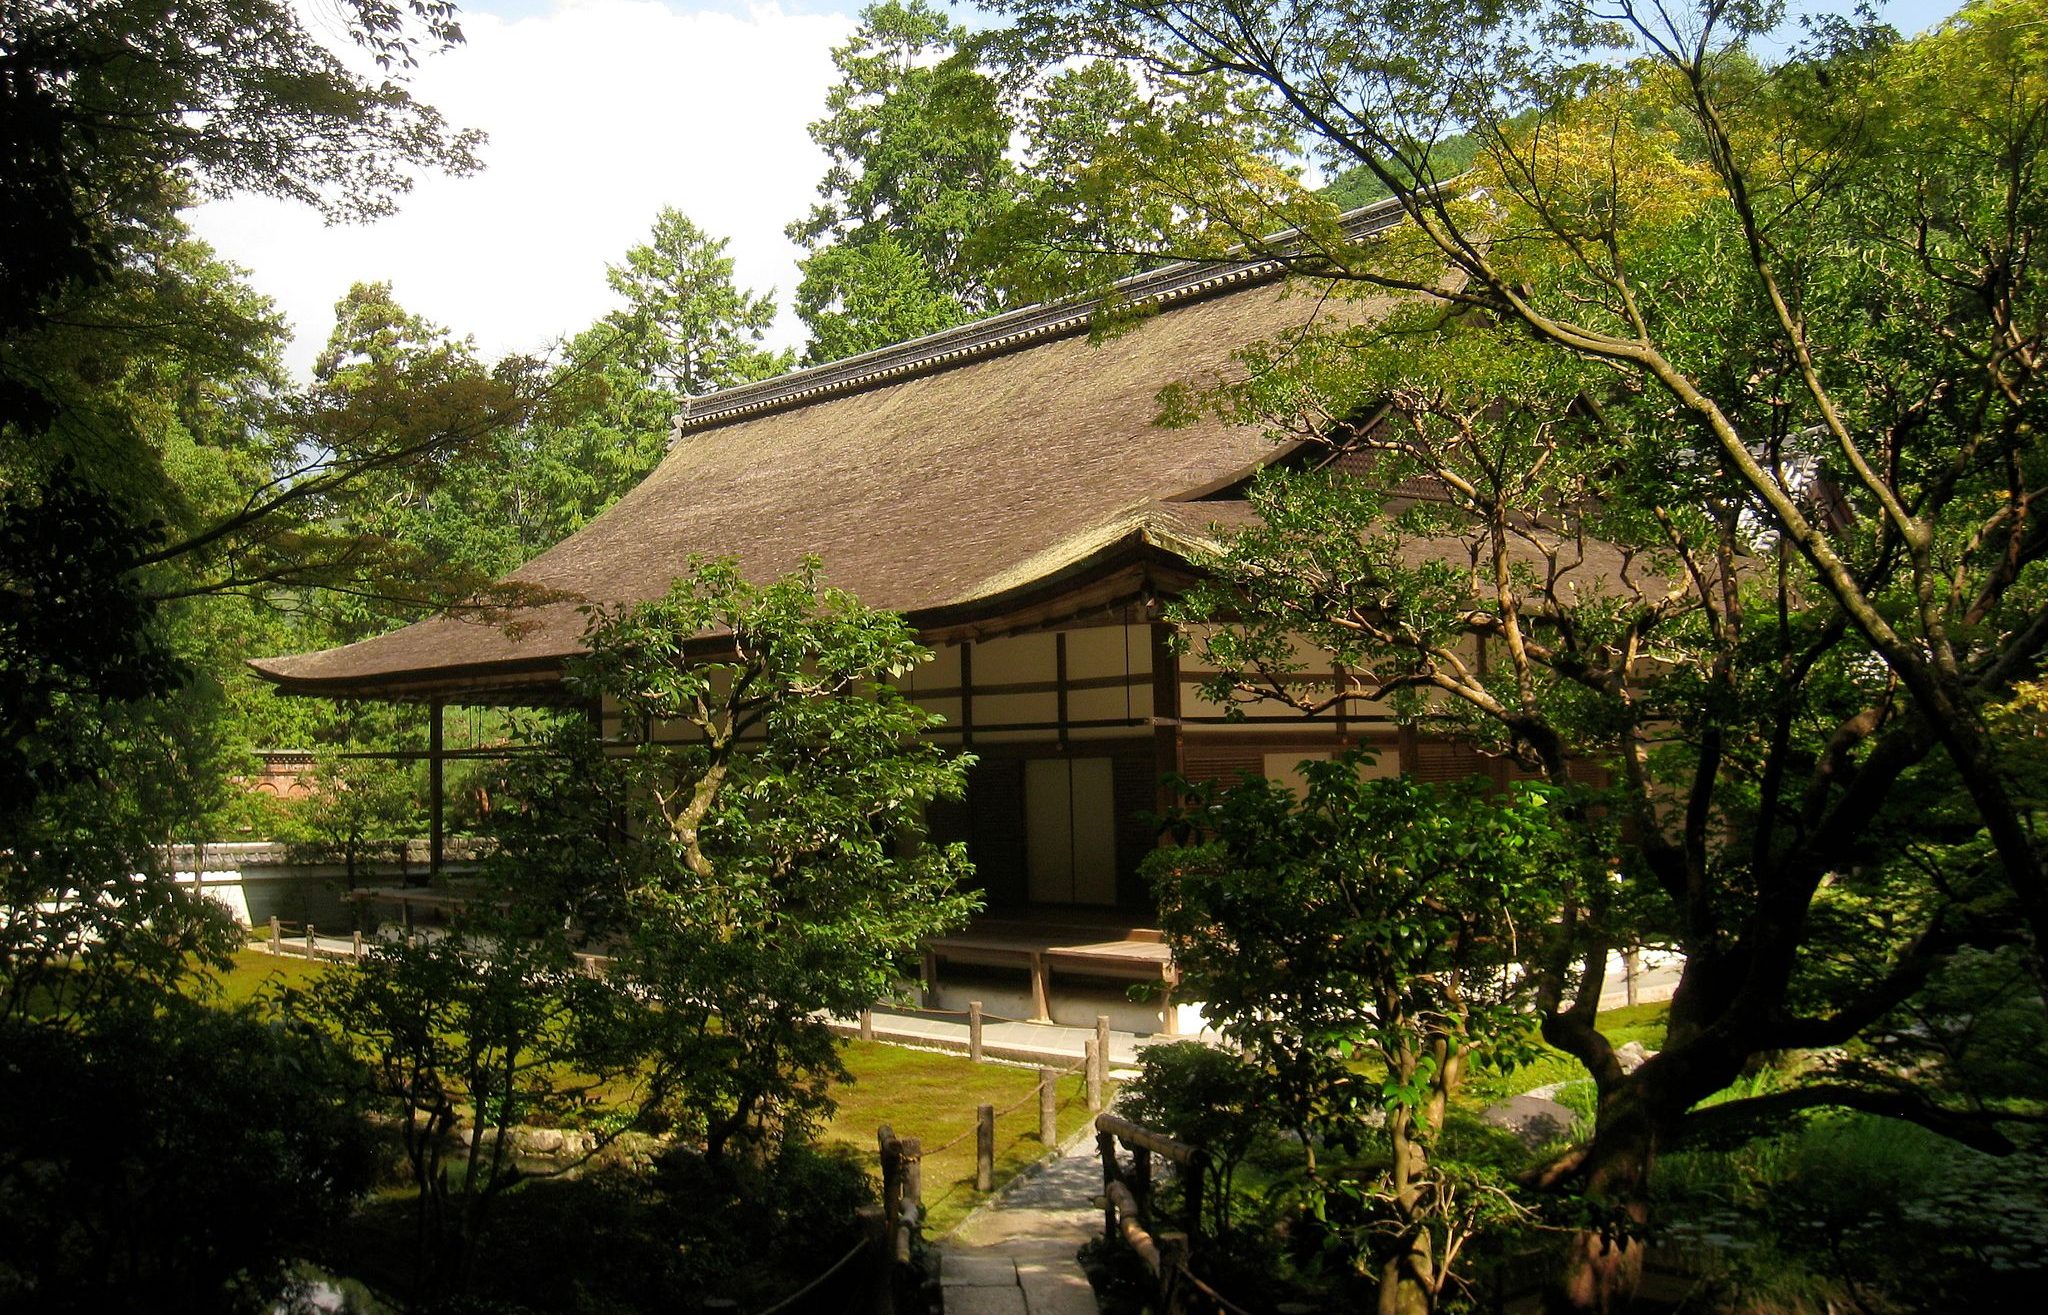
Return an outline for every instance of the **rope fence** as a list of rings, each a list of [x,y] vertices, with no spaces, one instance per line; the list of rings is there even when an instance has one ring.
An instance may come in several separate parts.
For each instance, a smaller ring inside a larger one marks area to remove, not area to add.
[[[273,915],[268,921],[267,936],[256,936],[257,928],[251,927],[247,945],[273,956],[299,957],[312,961],[320,960],[362,962],[366,953],[366,941],[360,929],[348,932],[346,948],[330,947],[319,943],[317,928],[313,922],[289,922]],[[342,939],[338,933],[332,939]]]

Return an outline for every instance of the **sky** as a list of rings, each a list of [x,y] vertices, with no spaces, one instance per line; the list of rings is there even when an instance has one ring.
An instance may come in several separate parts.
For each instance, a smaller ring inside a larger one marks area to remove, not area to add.
[[[799,346],[802,327],[789,310],[800,252],[782,230],[809,208],[826,161],[806,133],[835,77],[829,52],[852,32],[861,0],[470,0],[461,7],[466,44],[424,61],[412,83],[415,96],[439,109],[450,124],[487,131],[483,172],[464,178],[422,177],[392,217],[367,225],[328,226],[307,207],[252,196],[211,203],[193,213],[194,228],[278,304],[296,333],[286,364],[304,375],[332,325],[334,304],[355,281],[389,281],[401,305],[474,340],[484,356],[545,351],[614,307],[603,270],[645,237],[659,209],[675,205],[709,233],[729,238],[738,283],[757,292],[775,292],[782,310],[770,345]],[[1894,0],[1881,11],[1901,31],[1918,31],[1957,9],[1960,0]],[[1795,8],[1846,8],[1846,0],[1795,0]],[[318,15],[320,0],[303,0],[305,11]]]

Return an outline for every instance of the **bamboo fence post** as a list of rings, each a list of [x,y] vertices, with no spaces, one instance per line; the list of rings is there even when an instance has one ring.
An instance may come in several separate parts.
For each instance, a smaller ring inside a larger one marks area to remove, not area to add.
[[[1057,1071],[1048,1067],[1040,1067],[1038,1074],[1039,1110],[1039,1132],[1041,1143],[1049,1149],[1058,1145],[1057,1115]]]
[[[1092,1113],[1099,1113],[1103,1108],[1100,1053],[1095,1037],[1084,1038],[1084,1067],[1086,1075],[1086,1097],[1088,1110]]]
[[[972,1062],[981,1062],[983,1058],[983,1003],[978,1000],[971,1000],[968,1007],[969,1057]]]
[[[985,1103],[978,1106],[977,1113],[976,1148],[976,1191],[986,1193],[994,1190],[995,1110],[993,1104]]]

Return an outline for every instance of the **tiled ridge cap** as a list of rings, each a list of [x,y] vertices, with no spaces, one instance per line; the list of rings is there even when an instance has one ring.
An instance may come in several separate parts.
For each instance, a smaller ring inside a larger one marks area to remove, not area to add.
[[[1117,281],[1106,294],[1035,304],[869,352],[685,400],[673,421],[671,443],[686,433],[718,423],[793,406],[1020,349],[1039,342],[1087,331],[1102,305],[1113,300],[1135,308],[1158,309],[1242,285],[1273,279],[1285,271],[1285,261],[1269,257],[1250,260],[1179,261]],[[1391,198],[1345,213],[1339,220],[1349,238],[1363,237],[1397,224],[1404,214],[1397,201]]]

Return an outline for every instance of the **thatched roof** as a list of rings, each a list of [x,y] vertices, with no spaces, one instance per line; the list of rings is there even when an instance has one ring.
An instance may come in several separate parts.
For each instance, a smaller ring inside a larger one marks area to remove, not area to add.
[[[1233,353],[1250,342],[1330,316],[1371,314],[1371,307],[1330,298],[1327,288],[1287,284],[1271,264],[1176,266],[1126,284],[1122,299],[1157,312],[1100,345],[1089,341],[1090,305],[1034,307],[869,355],[695,400],[666,459],[640,485],[578,533],[516,570],[509,579],[557,592],[562,600],[526,609],[509,626],[444,614],[344,648],[253,662],[257,672],[293,692],[402,698],[535,695],[554,685],[564,660],[580,652],[584,606],[656,598],[695,556],[735,556],[748,576],[767,580],[818,554],[827,580],[873,605],[903,612],[929,637],[994,632],[1057,595],[1101,604],[1170,573],[1222,504],[1187,502],[1278,455],[1261,431],[1208,419],[1173,430],[1155,425],[1159,390],[1178,381],[1201,386],[1234,372]]]

